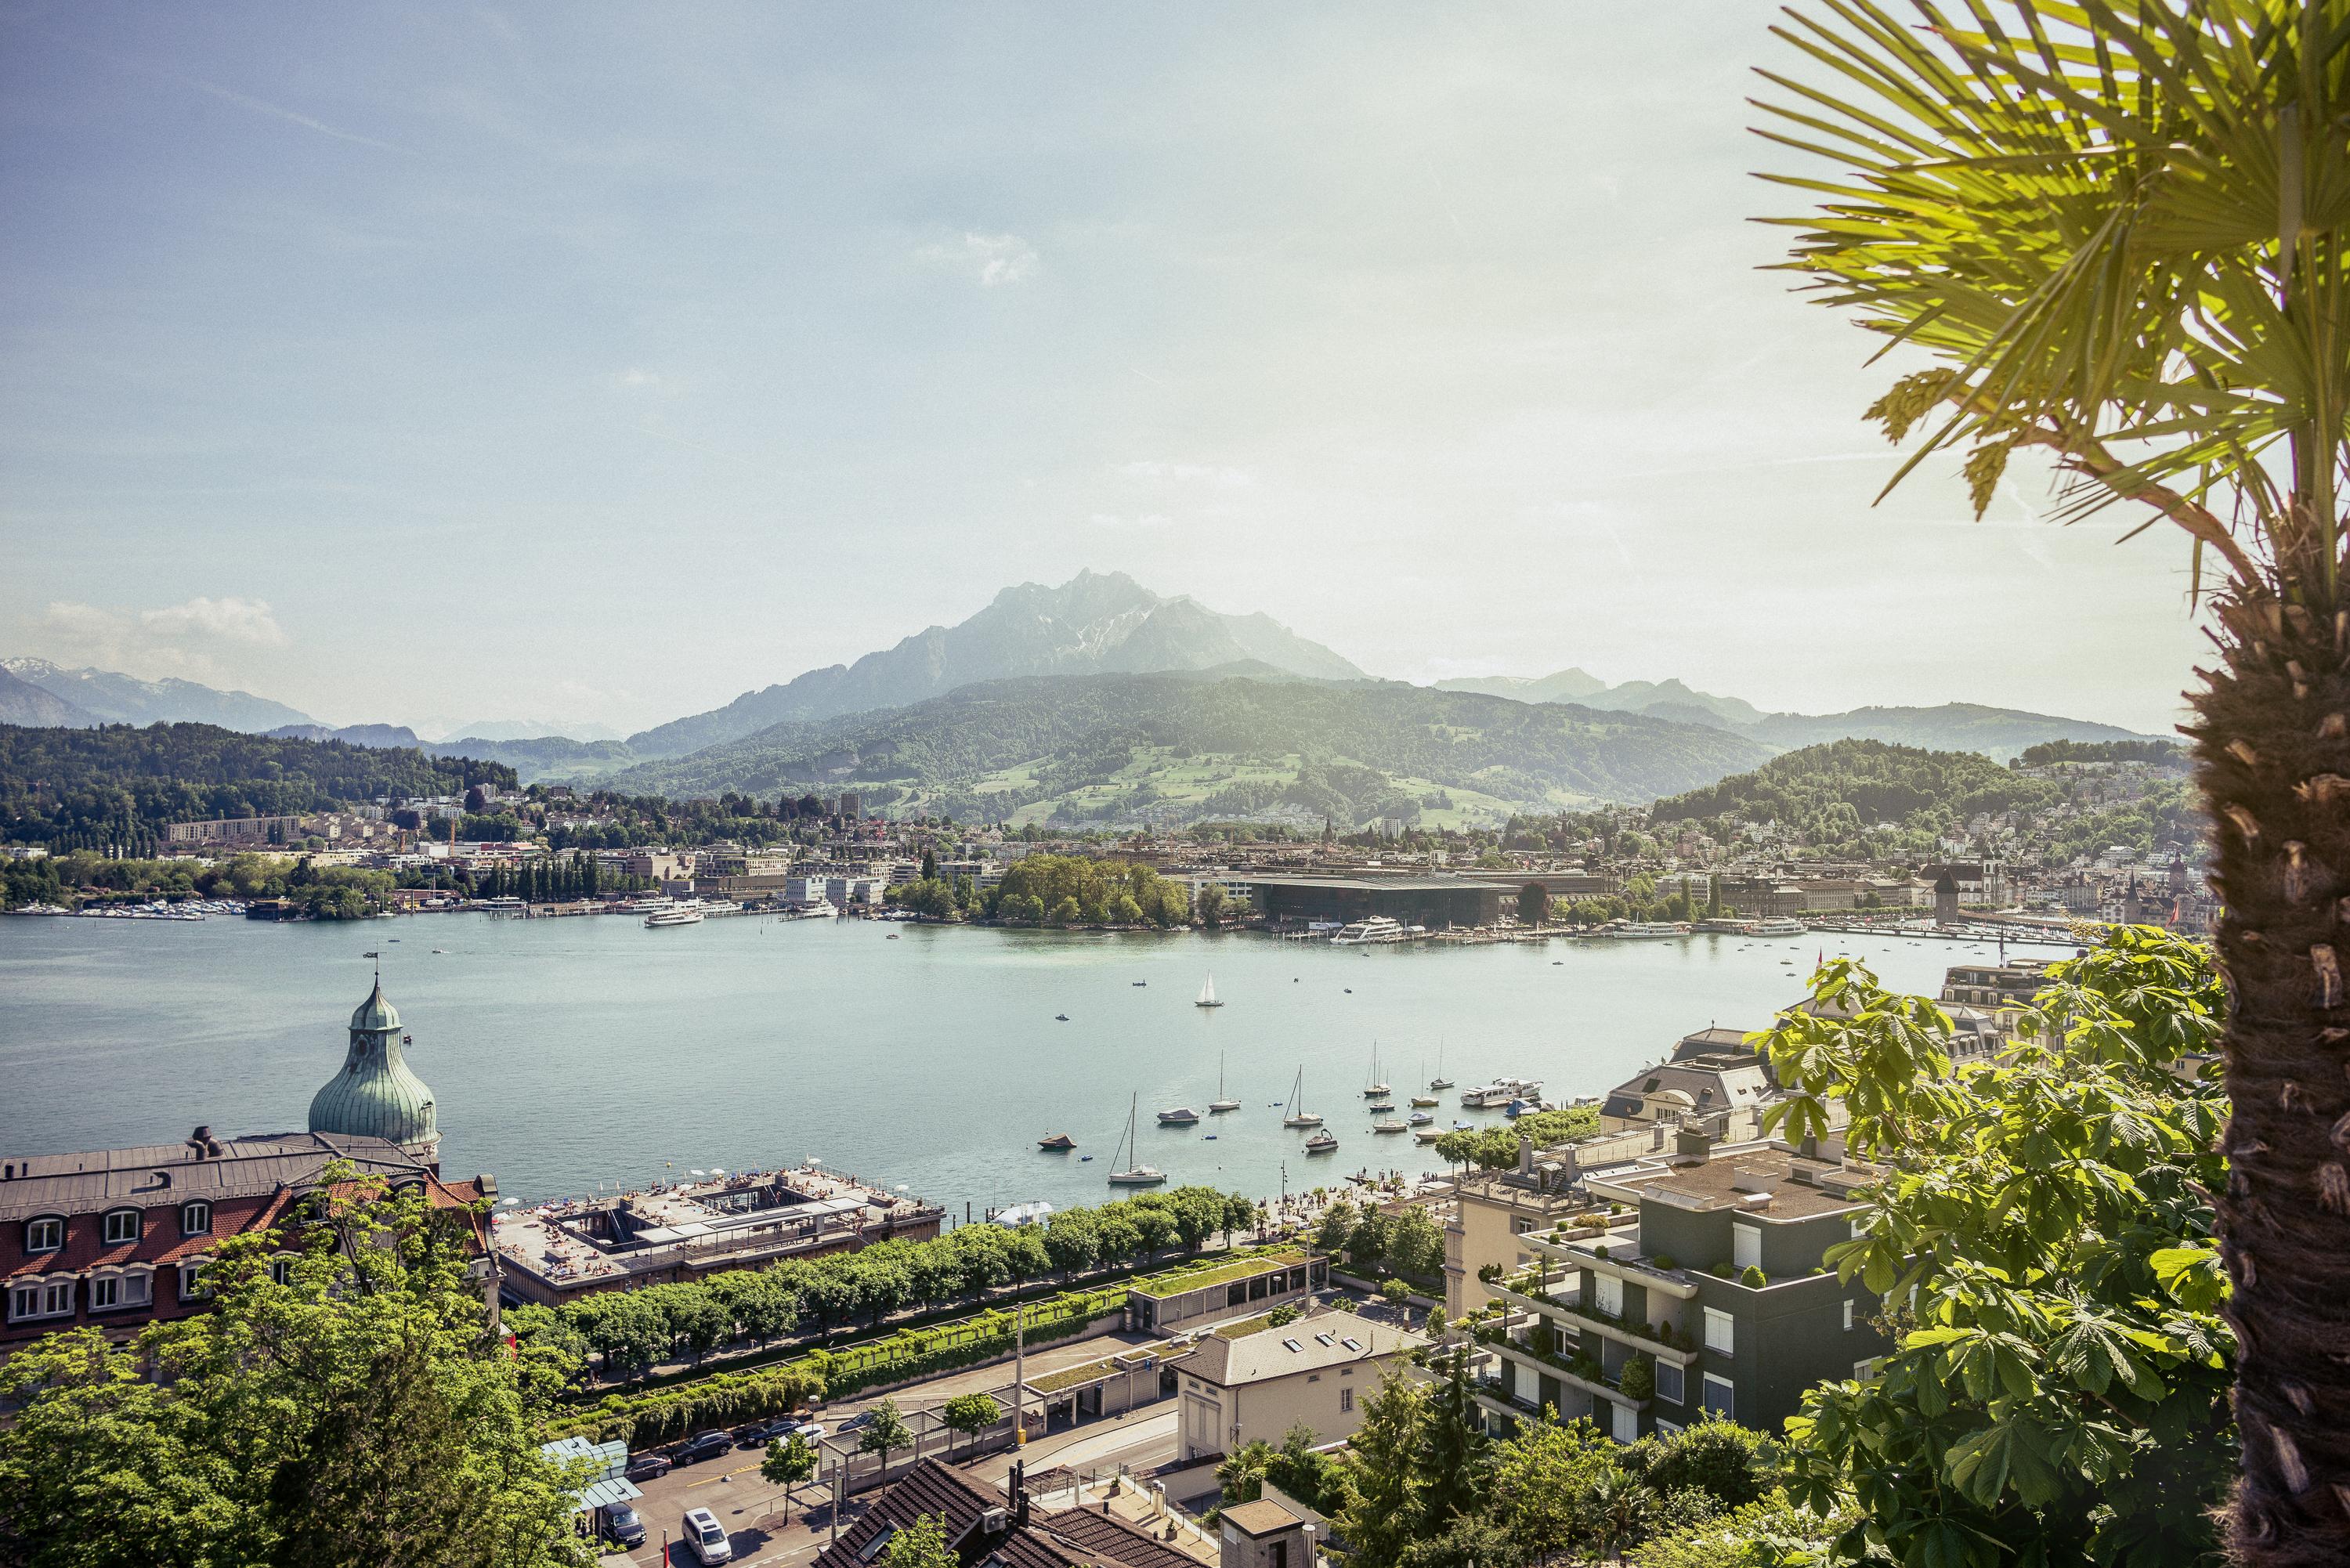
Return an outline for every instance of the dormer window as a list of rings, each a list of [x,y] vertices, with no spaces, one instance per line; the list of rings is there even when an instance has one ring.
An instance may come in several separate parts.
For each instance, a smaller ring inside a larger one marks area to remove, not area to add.
[[[138,1209],[121,1209],[109,1211],[103,1216],[103,1237],[105,1244],[109,1245],[135,1242],[140,1239],[142,1214]]]
[[[27,1220],[25,1231],[25,1250],[29,1254],[59,1251],[64,1245],[65,1221],[60,1216],[42,1216]]]
[[[197,1236],[210,1233],[212,1227],[212,1210],[209,1201],[192,1200],[182,1205],[180,1212],[182,1235],[186,1236]]]

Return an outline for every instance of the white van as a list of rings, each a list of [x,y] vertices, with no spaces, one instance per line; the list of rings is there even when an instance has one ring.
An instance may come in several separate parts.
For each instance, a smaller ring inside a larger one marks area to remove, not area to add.
[[[706,1565],[731,1563],[733,1555],[727,1533],[714,1515],[707,1509],[696,1508],[687,1511],[683,1518],[683,1533],[700,1563]]]

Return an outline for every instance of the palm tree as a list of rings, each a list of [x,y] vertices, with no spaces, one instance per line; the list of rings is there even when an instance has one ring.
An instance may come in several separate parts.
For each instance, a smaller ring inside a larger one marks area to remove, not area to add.
[[[1813,199],[1786,266],[1809,279],[1812,296],[1935,365],[1898,379],[1870,411],[1893,440],[1924,432],[1896,483],[1932,452],[1959,447],[1979,514],[2019,447],[2045,454],[2064,477],[2066,522],[2116,504],[2142,529],[2166,520],[2185,533],[2220,655],[2191,693],[2199,779],[2215,821],[2215,889],[2225,905],[2216,947],[2232,994],[2225,1053],[2231,1176],[2215,1201],[2231,1292],[2244,1471],[2230,1521],[2237,1552],[2256,1564],[2350,1561],[2350,1031],[2341,969],[2350,938],[2350,628],[2342,492],[2350,466],[2350,0],[1980,0],[1954,23],[1928,0],[1898,16],[1876,0],[1829,0],[1828,18],[1794,14],[1777,31],[1835,91],[1774,73],[1766,138],[1840,166],[1828,177],[1769,175]]]

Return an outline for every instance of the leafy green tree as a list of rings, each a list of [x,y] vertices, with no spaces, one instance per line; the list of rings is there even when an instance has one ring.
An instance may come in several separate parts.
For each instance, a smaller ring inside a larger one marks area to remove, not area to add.
[[[871,1419],[859,1436],[860,1451],[878,1454],[880,1459],[883,1479],[887,1478],[890,1455],[895,1449],[910,1446],[913,1439],[913,1434],[892,1399],[885,1398],[870,1408]]]
[[[1712,1499],[1719,1511],[1735,1510],[1761,1501],[1775,1480],[1779,1469],[1778,1446],[1763,1434],[1711,1413],[1675,1434],[1648,1437],[1620,1451],[1623,1467],[1661,1496],[1692,1490]]]
[[[1418,1476],[1428,1396],[1424,1386],[1399,1368],[1392,1368],[1362,1404],[1362,1421],[1349,1443],[1348,1495],[1336,1519],[1338,1532],[1349,1545],[1349,1568],[1394,1568],[1418,1536],[1423,1486]]]
[[[586,1564],[594,1559],[571,1529],[570,1478],[538,1453],[538,1423],[572,1368],[545,1347],[513,1357],[492,1331],[478,1284],[466,1278],[468,1227],[432,1213],[421,1193],[390,1193],[372,1178],[323,1188],[283,1229],[226,1239],[205,1267],[212,1310],[145,1329],[131,1348],[110,1347],[94,1327],[50,1336],[14,1352],[0,1371],[0,1395],[23,1406],[0,1432],[0,1514],[26,1566],[243,1563],[306,1568]],[[291,1261],[285,1284],[271,1278],[282,1248]]]
[[[946,1538],[943,1526],[938,1515],[920,1514],[910,1524],[893,1532],[881,1556],[886,1568],[960,1568],[960,1558]]]
[[[1341,1198],[1329,1205],[1323,1212],[1315,1232],[1315,1246],[1324,1252],[1335,1254],[1346,1250],[1357,1223],[1357,1210],[1350,1201]]]
[[[1094,1213],[1081,1208],[1056,1211],[1046,1220],[1044,1245],[1052,1263],[1066,1278],[1093,1267],[1099,1253],[1100,1238]]]
[[[951,1397],[942,1407],[941,1419],[948,1429],[973,1441],[1003,1418],[1003,1413],[998,1402],[986,1394],[974,1393]]]
[[[1272,1445],[1262,1439],[1253,1439],[1221,1462],[1215,1471],[1222,1500],[1227,1505],[1256,1501],[1261,1498],[1267,1470],[1276,1452]]]
[[[1592,1500],[1602,1479],[1617,1471],[1612,1446],[1586,1417],[1563,1424],[1553,1418],[1523,1423],[1514,1435],[1494,1446],[1490,1496],[1492,1517],[1526,1563],[1544,1563],[1583,1553],[1597,1541]]]
[[[1389,1279],[1381,1283],[1378,1293],[1381,1299],[1391,1305],[1400,1305],[1407,1300],[1410,1293],[1410,1288],[1408,1282],[1400,1279]]]
[[[1541,883],[1530,881],[1521,888],[1516,898],[1517,918],[1522,924],[1532,927],[1544,925],[1548,911],[1549,898],[1547,891]]]
[[[1358,1272],[1365,1272],[1378,1268],[1386,1260],[1388,1239],[1393,1230],[1393,1220],[1375,1205],[1367,1204],[1359,1214],[1346,1241],[1345,1249],[1347,1259]]]
[[[1957,21],[1921,3],[1922,31],[1861,0],[1787,29],[1811,60],[1830,66],[1848,99],[1807,87],[1773,109],[1787,141],[1832,165],[1787,179],[1822,200],[1825,214],[1801,216],[1792,265],[1817,285],[1813,296],[1938,362],[1895,383],[1870,410],[1895,440],[1927,431],[1902,472],[1958,445],[1978,511],[1990,504],[2017,448],[2043,454],[2069,478],[2068,518],[2116,504],[2143,528],[2167,519],[2187,536],[2197,582],[2214,572],[2215,669],[2198,672],[2193,735],[2225,904],[2215,944],[2230,985],[2225,1068],[2237,1158],[2215,1194],[2240,1344],[2235,1408],[2245,1430],[2230,1549],[2252,1564],[2350,1560],[2350,1389],[2334,1357],[2350,1340],[2350,1160],[2327,1130],[2350,1113],[2350,1079],[2341,1071],[2345,981],[2339,900],[2350,888],[2350,664],[2343,651],[2350,599],[2343,490],[2350,444],[2350,341],[2339,329],[2350,287],[2350,144],[2338,132],[2350,109],[2350,12],[2342,0],[2204,0],[2191,6],[2071,5],[2023,0]],[[2042,1469],[1978,1449],[1977,1497]]]
[[[1397,1217],[1387,1245],[1388,1258],[1398,1271],[1427,1279],[1440,1274],[1444,1265],[1445,1251],[1442,1233],[1426,1210],[1415,1207],[1408,1210]]]
[[[814,1446],[802,1433],[795,1432],[782,1439],[772,1439],[765,1448],[761,1465],[761,1476],[768,1482],[783,1489],[785,1519],[788,1523],[792,1488],[812,1478],[816,1469],[817,1455]]]
[[[1192,900],[1193,908],[1202,923],[1211,926],[1221,925],[1226,909],[1227,896],[1222,885],[1207,882],[1201,885]]]
[[[2122,927],[2080,959],[2054,967],[2024,1037],[2001,1063],[1951,1075],[1950,1023],[1932,1001],[1886,992],[1856,961],[1831,961],[1814,981],[1814,1007],[1787,1014],[1762,1044],[1793,1098],[1776,1116],[1795,1140],[1820,1135],[1830,1102],[1843,1102],[1852,1152],[1886,1166],[1861,1235],[1828,1251],[1828,1264],[1885,1297],[1899,1342],[1874,1377],[1817,1386],[1789,1425],[1789,1492],[1824,1514],[1855,1501],[1869,1538],[1907,1565],[1982,1564],[2022,1559],[2156,1564],[2202,1563],[2217,1549],[2210,1517],[2223,1501],[2236,1454],[2227,1396],[2235,1340],[2216,1310],[2227,1289],[2213,1247],[2210,1197],[2227,1179],[2218,1144],[2225,1107],[2204,1055],[2217,1042],[2224,997],[2206,950],[2153,929]],[[1847,1553],[1865,1550],[1859,1524],[1842,1542]]]

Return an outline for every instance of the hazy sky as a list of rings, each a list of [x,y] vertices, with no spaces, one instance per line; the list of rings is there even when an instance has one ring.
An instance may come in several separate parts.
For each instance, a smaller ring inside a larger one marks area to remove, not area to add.
[[[1776,232],[1747,221],[1793,199],[1748,177],[1772,151],[1749,134],[1754,64],[1788,65],[1763,4],[709,5],[0,5],[0,650],[244,686],[336,722],[549,718],[637,728],[964,618],[1006,584],[1112,568],[1229,611],[1263,610],[1380,674],[1412,679],[1583,666],[1609,680],[1676,677],[1775,709],[1973,700],[2166,730],[2199,639],[2184,603],[2186,551],[2168,532],[2041,524],[2042,486],[2017,485],[1977,524],[1947,462],[1872,509],[1891,462],[1858,416],[1890,372],[1863,368],[1867,336],[1788,295]]]

